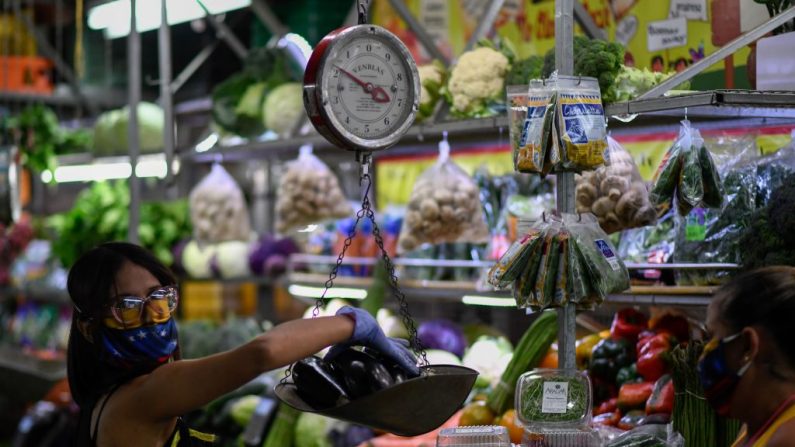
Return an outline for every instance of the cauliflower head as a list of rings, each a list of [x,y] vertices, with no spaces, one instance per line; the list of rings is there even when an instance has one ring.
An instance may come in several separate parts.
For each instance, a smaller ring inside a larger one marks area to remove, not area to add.
[[[453,112],[466,115],[477,116],[485,106],[488,101],[499,97],[503,93],[505,75],[510,68],[510,63],[507,57],[500,52],[488,47],[482,47],[462,54],[452,71],[448,85],[448,91],[451,98]]]
[[[418,72],[420,79],[421,89],[420,94],[419,117],[424,118],[431,115],[434,107],[440,95],[440,90],[444,83],[446,74],[444,66],[437,60],[432,63],[424,65],[418,67]]]

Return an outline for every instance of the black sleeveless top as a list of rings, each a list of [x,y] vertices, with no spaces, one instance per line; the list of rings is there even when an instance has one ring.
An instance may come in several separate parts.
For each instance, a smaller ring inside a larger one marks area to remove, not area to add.
[[[174,430],[169,439],[165,442],[164,447],[206,447],[215,445],[215,436],[197,431],[188,427],[186,423],[181,418],[177,418],[177,422]],[[107,394],[100,407],[93,430],[91,432],[91,445],[95,447],[101,417],[107,402],[115,391],[120,387],[116,386]]]

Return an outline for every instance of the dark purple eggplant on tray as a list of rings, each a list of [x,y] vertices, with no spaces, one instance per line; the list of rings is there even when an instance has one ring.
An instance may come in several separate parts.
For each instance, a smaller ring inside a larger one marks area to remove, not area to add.
[[[324,409],[339,406],[349,401],[349,396],[334,372],[332,367],[322,359],[316,356],[311,356],[297,362],[293,365],[291,375],[298,394],[306,403],[316,409]]]
[[[383,364],[373,356],[357,350],[349,348],[339,354],[329,363],[343,381],[349,396],[353,399],[365,396],[394,385],[394,378]]]

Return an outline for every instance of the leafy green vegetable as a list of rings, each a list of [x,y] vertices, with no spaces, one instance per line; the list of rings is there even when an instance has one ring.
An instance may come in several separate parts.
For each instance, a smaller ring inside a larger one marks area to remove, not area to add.
[[[738,246],[743,247],[742,256],[742,263],[745,268],[751,269],[771,265],[795,265],[795,236],[792,231],[795,226],[795,174],[786,179],[781,187],[773,192],[767,206],[755,212],[751,218],[751,225],[743,232]]]
[[[130,108],[127,106],[120,109],[107,112],[99,117],[94,128],[94,152],[98,155],[105,155],[126,154],[128,150],[128,129],[130,113]],[[139,145],[141,153],[150,153],[163,150],[164,112],[158,105],[142,101],[138,106],[137,112],[139,131]]]
[[[17,116],[7,119],[3,127],[7,128],[12,131],[19,142],[19,146],[23,156],[22,163],[38,173],[47,170],[53,171],[57,164],[56,155],[85,151],[91,147],[92,141],[90,133],[85,130],[68,130],[61,127],[53,110],[41,104],[33,104],[22,110]]]
[[[114,183],[97,182],[79,194],[72,209],[66,213],[53,216],[48,219],[48,227],[58,236],[53,243],[53,252],[65,267],[71,266],[82,253],[104,242],[127,239],[130,196],[126,182],[118,181]],[[183,200],[169,202],[155,202],[141,204],[139,234],[141,244],[152,251],[165,265],[171,265],[174,260],[170,249],[182,239],[189,237],[191,232],[187,202]]]
[[[587,407],[590,402],[589,391],[583,381],[578,377],[564,375],[558,376],[549,376],[530,381],[524,382],[521,391],[520,407],[518,408],[519,416],[523,421],[529,421],[541,423],[548,422],[576,422],[584,419],[588,413]],[[544,411],[545,389],[551,382],[557,384],[564,383],[568,384],[566,398],[567,402],[565,411],[558,411],[554,412]]]
[[[530,57],[522,60],[516,61],[512,66],[506,77],[506,85],[526,85],[532,79],[539,79],[541,76],[544,62],[544,58],[537,56],[530,56]]]
[[[614,84],[623,64],[625,50],[623,46],[617,43],[604,41],[599,39],[591,40],[582,36],[574,36],[574,68],[573,75],[578,76],[586,76],[598,79],[603,101],[607,103],[614,102],[614,93],[611,88]],[[545,78],[550,76],[555,69],[555,60],[554,47],[545,54],[542,74]]]

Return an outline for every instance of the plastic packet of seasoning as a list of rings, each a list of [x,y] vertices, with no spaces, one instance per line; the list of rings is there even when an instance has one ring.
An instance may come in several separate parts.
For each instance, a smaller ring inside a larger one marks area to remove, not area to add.
[[[594,214],[586,213],[585,214],[564,216],[564,222],[571,233],[576,246],[581,255],[593,288],[598,295],[603,298],[609,294],[621,292],[629,288],[629,275],[626,267],[621,259],[617,256],[617,252],[610,239],[600,226]]]
[[[569,251],[571,234],[565,227],[558,233],[559,251],[557,270],[554,286],[554,291],[552,303],[554,306],[559,307],[566,305],[570,300],[572,290],[571,285]]]
[[[510,126],[513,151],[514,166],[516,171],[528,173],[545,173],[544,166],[550,141],[554,113],[555,91],[548,88],[544,88],[542,82],[531,82],[528,90],[521,92],[512,89],[508,91],[509,104],[511,104]]]
[[[563,82],[561,78],[558,83],[556,114],[561,159],[555,170],[561,172],[578,172],[595,169],[605,163],[604,153],[607,147],[607,134],[604,110],[602,104],[601,94],[595,79],[591,78],[579,78],[572,82]]]
[[[551,224],[544,241],[542,255],[535,281],[534,292],[534,304],[541,308],[547,308],[553,303],[554,288],[557,275],[558,262],[560,255],[560,241],[558,237],[559,224],[553,228]]]
[[[510,247],[490,270],[488,276],[488,282],[495,287],[502,288],[507,286],[517,278],[525,266],[528,259],[533,249],[539,242],[542,237],[542,228],[531,228],[528,233],[512,243]]]

